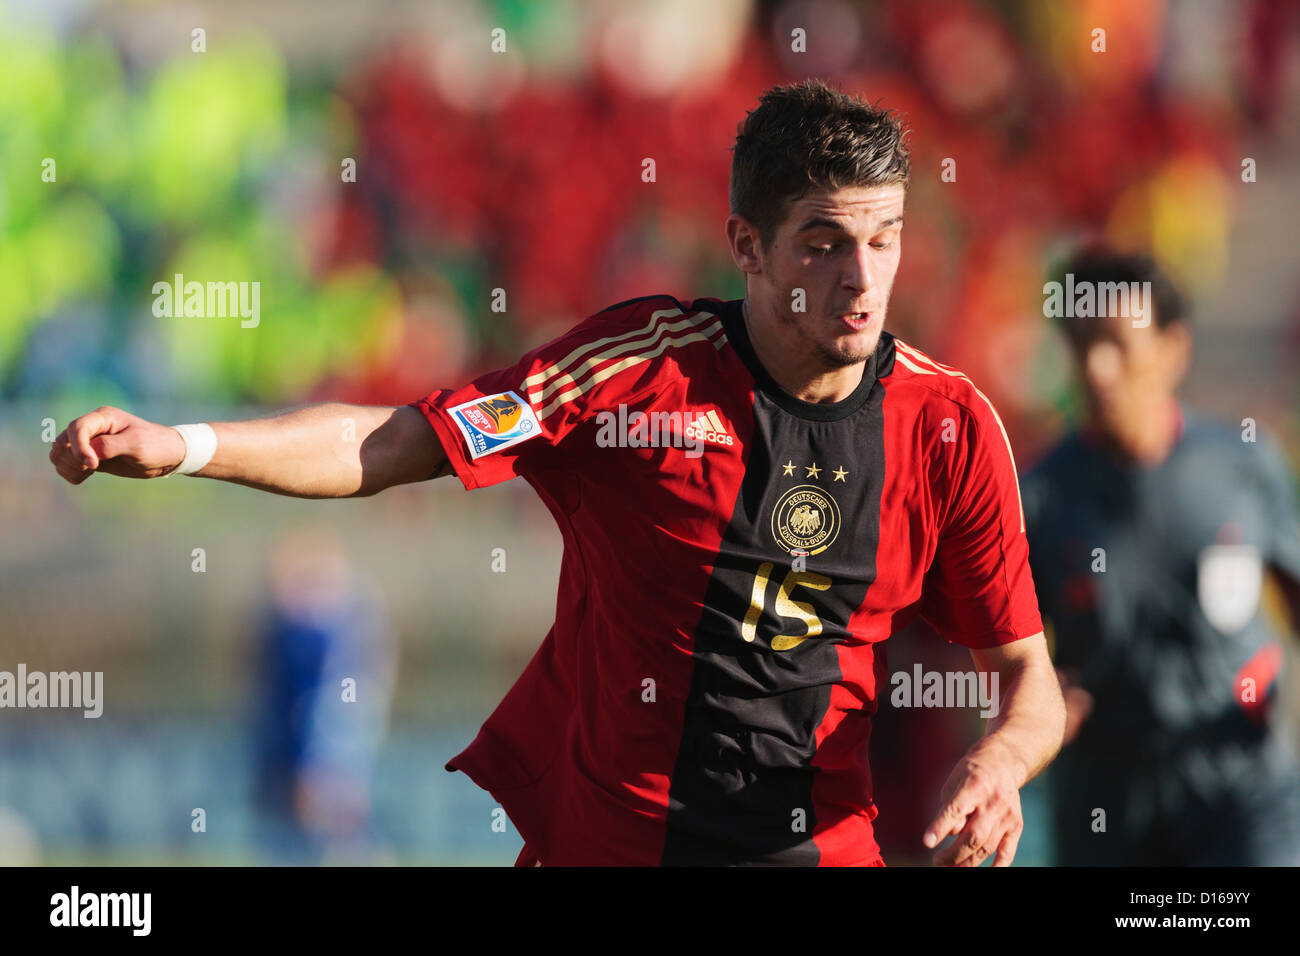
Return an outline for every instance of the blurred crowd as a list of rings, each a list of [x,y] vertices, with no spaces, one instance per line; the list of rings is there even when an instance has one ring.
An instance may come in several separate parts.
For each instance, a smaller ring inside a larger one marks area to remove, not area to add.
[[[721,240],[735,127],[767,85],[819,74],[901,112],[912,129],[914,176],[906,251],[890,313],[893,330],[970,373],[1001,409],[1018,447],[1040,448],[1072,401],[1052,362],[1043,360],[1042,281],[1056,258],[1082,234],[1151,249],[1196,298],[1214,294],[1224,283],[1245,139],[1268,141],[1282,122],[1288,39],[1299,19],[1295,2],[1173,4],[1150,0],[1090,0],[1078,4],[981,3],[959,0],[858,4],[834,1],[662,3],[507,2],[396,7],[390,32],[359,56],[341,57],[325,39],[342,28],[305,12],[292,23],[328,51],[304,61],[273,28],[210,29],[205,53],[194,53],[184,20],[173,21],[174,46],[131,44],[141,18],[111,4],[64,25],[65,37],[12,11],[0,32],[0,184],[0,358],[5,396],[16,399],[98,387],[127,401],[147,395],[283,405],[323,399],[398,404],[501,363],[616,300],[649,293],[737,297],[743,288]],[[263,322],[255,332],[215,319],[158,319],[149,310],[151,285],[179,273],[201,280],[261,282]],[[1271,303],[1278,322],[1297,319],[1296,300]],[[44,156],[57,160],[56,183],[35,175]]]

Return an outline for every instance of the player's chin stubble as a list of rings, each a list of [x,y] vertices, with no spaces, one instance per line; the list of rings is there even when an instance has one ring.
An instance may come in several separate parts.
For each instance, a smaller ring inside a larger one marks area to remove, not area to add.
[[[840,337],[828,342],[819,338],[805,324],[794,317],[785,317],[786,323],[809,345],[822,364],[829,368],[843,368],[863,363],[871,357],[879,341],[879,330],[875,333],[865,347],[852,345],[845,341],[845,337]]]
[[[867,361],[875,350],[879,337],[878,332],[872,339],[868,348],[861,350],[839,345],[829,346],[819,342],[814,344],[819,356],[826,365],[837,367],[847,367]]]

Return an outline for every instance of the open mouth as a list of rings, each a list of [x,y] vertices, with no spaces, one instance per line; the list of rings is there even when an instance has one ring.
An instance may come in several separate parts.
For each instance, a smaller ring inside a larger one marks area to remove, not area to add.
[[[841,320],[855,330],[860,330],[864,329],[869,325],[872,313],[868,312],[862,312],[858,313],[848,313],[840,316]]]

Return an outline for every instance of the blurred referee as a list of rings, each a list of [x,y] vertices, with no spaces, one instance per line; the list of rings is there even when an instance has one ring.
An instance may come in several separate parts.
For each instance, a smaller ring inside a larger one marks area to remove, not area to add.
[[[1300,547],[1291,476],[1277,448],[1246,421],[1241,426],[1215,423],[1183,409],[1173,395],[1188,367],[1193,344],[1184,299],[1149,257],[1093,248],[1080,253],[1064,269],[1075,290],[1104,290],[1109,282],[1151,293],[1140,311],[1061,319],[1087,396],[1087,424],[1064,440],[1023,483],[1031,566],[1068,708],[1066,745],[1052,770],[1058,862],[1067,865],[1294,865],[1300,862],[1300,779],[1293,757],[1276,730],[1276,680],[1282,657],[1278,635],[1259,606],[1265,574],[1275,574],[1294,620],[1300,620]]]

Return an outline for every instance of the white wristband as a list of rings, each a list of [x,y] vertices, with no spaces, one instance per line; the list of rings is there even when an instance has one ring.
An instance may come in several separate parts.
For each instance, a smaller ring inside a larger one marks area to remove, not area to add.
[[[180,465],[168,474],[191,475],[199,471],[209,463],[217,448],[217,438],[215,432],[208,423],[197,423],[171,426],[181,435],[186,447],[186,454]]]

